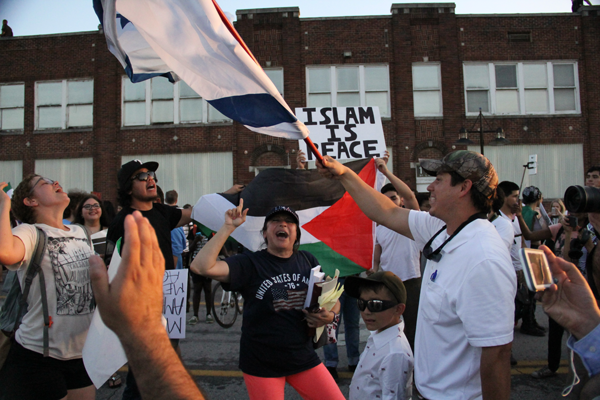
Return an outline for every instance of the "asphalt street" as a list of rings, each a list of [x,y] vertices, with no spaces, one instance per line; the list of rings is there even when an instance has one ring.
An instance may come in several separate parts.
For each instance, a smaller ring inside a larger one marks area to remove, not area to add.
[[[207,325],[204,321],[205,310],[203,304],[200,310],[201,322],[194,326],[188,326],[186,339],[180,342],[184,363],[209,400],[227,400],[248,399],[241,372],[238,368],[238,350],[241,331],[241,315],[230,329],[224,329],[215,323]],[[534,371],[546,365],[547,345],[547,337],[535,337],[523,335],[516,328],[513,352],[518,361],[518,365],[512,368],[512,385],[511,400],[549,400],[562,398],[561,392],[566,385],[567,375],[567,358],[566,343],[563,347],[563,359],[558,376],[541,380],[534,379],[529,375]],[[340,355],[340,365],[338,369],[341,380],[339,385],[344,395],[348,397],[348,388],[352,375],[348,370],[343,335],[340,335],[339,351]],[[97,399],[120,399],[123,388],[111,389],[105,385],[97,392]],[[536,314],[539,323],[543,326],[548,327],[548,319],[538,305]],[[302,399],[292,388],[286,385],[286,399],[291,400]],[[361,323],[361,351],[364,347],[369,333]],[[124,380],[126,373],[123,368],[120,373]],[[322,351],[318,350],[319,355],[323,358]],[[566,335],[562,341],[566,342]]]

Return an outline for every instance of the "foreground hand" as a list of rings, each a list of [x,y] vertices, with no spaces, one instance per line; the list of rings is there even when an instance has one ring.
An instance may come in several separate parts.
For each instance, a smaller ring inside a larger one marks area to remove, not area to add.
[[[6,207],[6,205],[10,211],[11,200],[7,193],[4,192],[4,189],[9,185],[5,182],[1,182],[0,185],[0,207]]]
[[[569,331],[579,340],[600,324],[600,311],[588,284],[575,265],[555,256],[546,246],[540,246],[547,256],[551,272],[556,283],[542,294],[542,299],[544,311],[558,323]]]
[[[323,163],[316,161],[316,165],[318,169],[320,174],[325,177],[331,179],[339,179],[345,172],[347,168],[342,164],[335,160],[329,156],[323,156]]]
[[[235,208],[226,211],[225,216],[225,225],[230,225],[234,228],[237,228],[245,222],[247,213],[249,209],[243,210],[243,199],[240,199],[239,205]]]
[[[302,310],[306,317],[307,323],[310,328],[315,328],[323,326],[333,322],[334,315],[333,312],[325,310],[326,309],[322,308],[317,312],[313,314],[305,309]]]
[[[161,319],[163,304],[163,295],[164,259],[154,230],[149,221],[137,211],[125,218],[125,242],[128,244],[124,247],[122,260],[116,276],[109,285],[107,270],[101,258],[97,256],[90,257],[90,276],[95,299],[103,322],[120,337],[134,332],[138,330],[158,327],[163,330]]]

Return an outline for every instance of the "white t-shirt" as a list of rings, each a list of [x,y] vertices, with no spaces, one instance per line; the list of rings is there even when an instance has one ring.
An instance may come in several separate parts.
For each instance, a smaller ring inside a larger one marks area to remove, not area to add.
[[[412,395],[413,355],[409,344],[403,332],[405,323],[401,322],[379,333],[372,332],[367,342],[351,381],[349,391],[349,400],[373,399],[394,400],[410,399]]]
[[[511,221],[502,213],[496,217],[492,222],[496,229],[499,235],[509,251],[511,250],[514,240],[514,230]]]
[[[89,257],[93,254],[85,233],[81,227],[69,224],[66,231],[43,224],[35,224],[47,234],[48,240],[47,247],[42,259],[41,265],[45,280],[49,315],[52,319],[52,324],[49,330],[49,353],[51,357],[63,360],[80,358],[95,307],[89,273]],[[33,280],[27,300],[29,307],[15,336],[18,343],[32,351],[43,354],[43,314],[39,278],[37,274]],[[23,288],[26,270],[30,263],[37,244],[37,232],[34,225],[22,224],[12,230],[13,235],[21,239],[25,247],[24,261],[7,267],[11,270],[16,270],[20,282]]]
[[[390,271],[397,275],[403,281],[420,277],[420,265],[419,260],[420,254],[420,250],[414,241],[382,225],[376,226],[376,244],[380,245],[382,249],[380,260],[380,268],[385,271]]]
[[[480,372],[481,348],[503,345],[512,342],[514,323],[514,300],[516,292],[515,272],[506,248],[493,225],[483,218],[472,222],[462,230],[442,249],[439,263],[428,259],[424,273],[418,315],[415,345],[415,380],[418,390],[424,397],[432,399],[480,399],[482,395]],[[418,245],[422,247],[446,224],[428,213],[411,211],[409,215],[409,226],[411,233]],[[444,229],[432,243],[432,250],[438,249],[449,236]]]
[[[520,256],[520,251],[522,247],[522,233],[518,219],[515,216],[512,220],[501,211],[501,215],[506,218],[510,220],[513,228],[514,236],[514,240],[513,244],[511,248],[511,260],[513,264],[515,271],[519,271],[523,269]]]

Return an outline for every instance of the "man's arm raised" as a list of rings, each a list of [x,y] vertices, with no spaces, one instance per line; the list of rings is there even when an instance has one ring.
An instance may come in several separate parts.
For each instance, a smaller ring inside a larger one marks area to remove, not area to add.
[[[361,180],[359,176],[347,167],[328,156],[324,156],[323,163],[317,162],[317,167],[321,175],[327,178],[340,180],[345,188],[368,218],[397,232],[413,240],[408,221],[409,210],[398,207],[394,204],[384,195],[378,192]]]
[[[386,150],[386,155],[388,157],[378,158],[375,161],[377,169],[387,178],[394,187],[399,195],[403,200],[405,208],[409,209],[420,210],[419,206],[418,201],[412,190],[399,178],[392,173],[387,167],[387,162],[389,155]]]
[[[161,321],[163,298],[164,259],[154,230],[148,221],[137,211],[125,218],[125,239],[127,243],[123,250],[123,258],[117,274],[109,285],[106,267],[99,256],[90,256],[90,274],[95,299],[104,323],[117,334],[123,346],[129,363],[136,372],[136,381],[143,398],[162,399],[205,399],[182,364],[171,344]]]

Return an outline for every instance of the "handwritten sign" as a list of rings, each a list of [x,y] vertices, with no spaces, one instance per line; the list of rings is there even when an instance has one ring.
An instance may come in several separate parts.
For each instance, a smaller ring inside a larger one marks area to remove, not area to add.
[[[378,107],[340,107],[310,108],[295,108],[297,118],[305,124],[310,131],[310,137],[322,155],[328,155],[335,159],[359,159],[383,156],[386,149],[384,134]],[[307,156],[308,161],[314,161],[314,155],[307,150],[305,142],[299,141],[300,148]]]
[[[186,298],[188,279],[188,269],[179,269],[177,270],[166,270],[163,281],[163,314],[167,321],[167,331],[171,339],[181,339],[185,338],[186,322]]]

